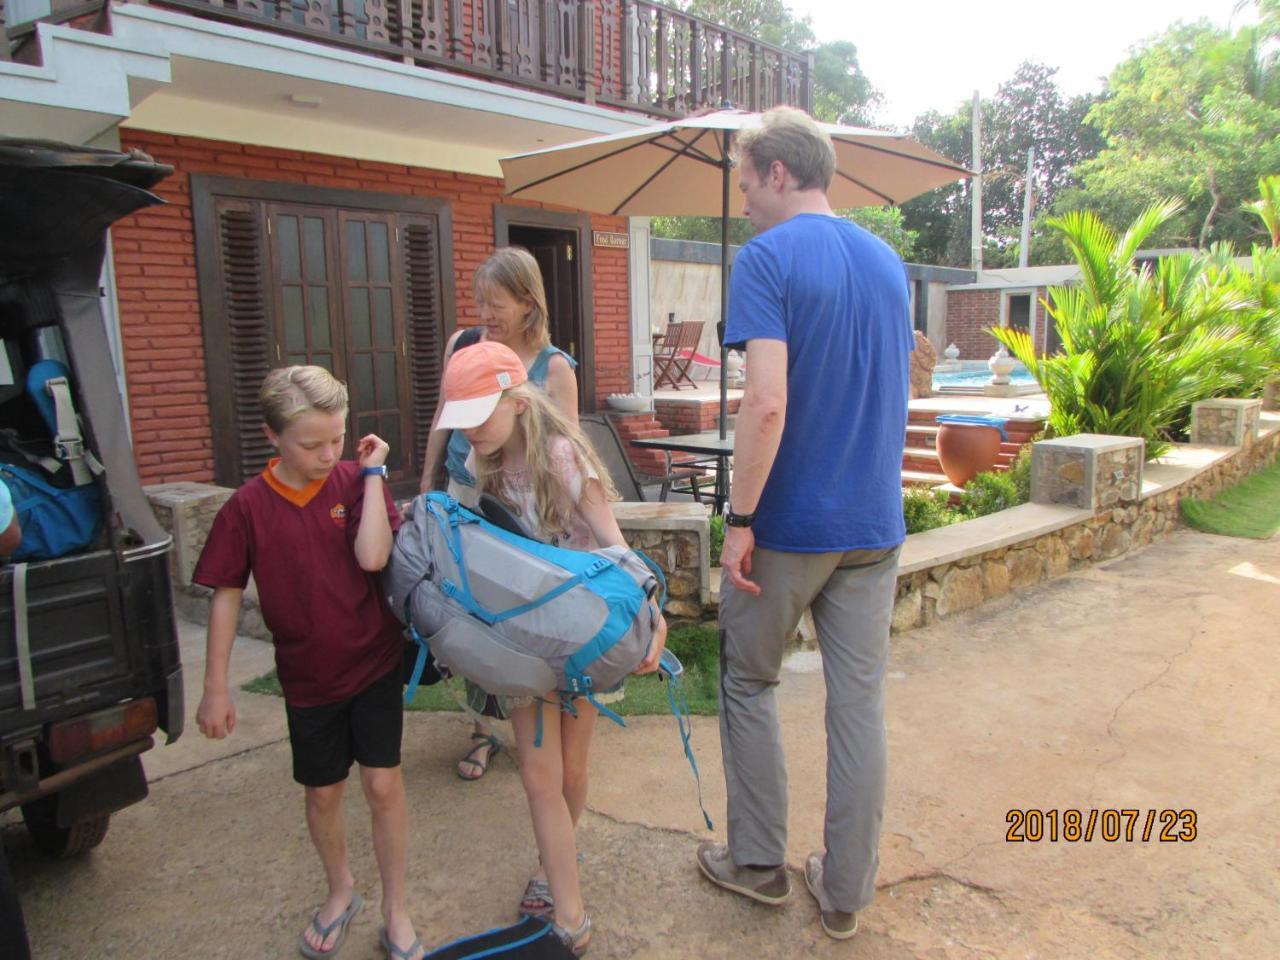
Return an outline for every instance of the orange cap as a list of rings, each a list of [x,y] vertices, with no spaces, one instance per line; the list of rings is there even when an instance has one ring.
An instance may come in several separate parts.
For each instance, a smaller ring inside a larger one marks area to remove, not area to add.
[[[480,426],[492,415],[504,391],[527,381],[527,372],[519,357],[507,346],[492,340],[484,340],[456,351],[448,361],[443,382],[444,406],[436,429],[465,429]]]

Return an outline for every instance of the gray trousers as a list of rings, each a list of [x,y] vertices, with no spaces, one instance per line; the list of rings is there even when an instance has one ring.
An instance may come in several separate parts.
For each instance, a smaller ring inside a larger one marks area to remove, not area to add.
[[[839,553],[788,553],[756,548],[749,578],[763,588],[760,597],[742,593],[722,578],[720,614],[721,641],[720,730],[728,799],[728,846],[736,865],[773,866],[786,861],[788,795],[783,746],[774,693],[779,680],[785,639],[794,631],[805,608],[811,607],[821,653],[826,688],[827,788],[823,885],[834,909],[852,912],[866,907],[873,900],[885,790],[887,748],[884,721],[884,677],[900,547]]]

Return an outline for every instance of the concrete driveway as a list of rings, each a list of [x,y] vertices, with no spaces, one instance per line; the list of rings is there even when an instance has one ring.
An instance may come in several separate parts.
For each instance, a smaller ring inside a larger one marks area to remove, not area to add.
[[[1280,540],[1254,542],[1183,532],[1138,554],[1060,580],[895,640],[889,682],[890,781],[878,897],[850,943],[827,941],[799,874],[792,902],[775,911],[723,893],[701,879],[691,857],[701,826],[691,777],[671,718],[640,718],[623,731],[602,723],[595,753],[591,804],[580,829],[585,891],[597,925],[592,957],[1135,958],[1272,956],[1280,936],[1280,830],[1273,812],[1280,789]],[[291,782],[281,701],[240,693],[240,726],[227,742],[207,743],[192,726],[179,743],[149,754],[150,799],[116,816],[104,845],[77,863],[43,862],[12,818],[3,833],[38,958],[286,958],[321,892],[321,878],[302,821],[301,791]],[[504,753],[481,783],[463,783],[451,771],[467,731],[457,716],[410,714],[405,728],[405,768],[412,812],[411,901],[423,937],[432,944],[509,921],[536,856],[514,763]],[[823,789],[822,679],[816,653],[793,655],[780,691],[791,775],[791,867],[820,844]],[[1099,811],[1091,842],[1042,841],[1007,842],[1009,810],[1057,812],[1060,838],[1065,810]],[[695,721],[695,747],[712,816],[723,821],[724,798],[715,721]],[[350,844],[358,883],[368,897],[377,889],[364,805],[354,790],[349,803]],[[366,907],[341,954],[349,960],[378,957],[376,907]],[[191,713],[202,675],[202,631],[183,629]],[[243,639],[232,662],[241,678],[269,668],[269,647]],[[1103,840],[1119,809],[1139,810],[1132,839]],[[1194,839],[1159,842],[1160,830],[1191,836],[1185,811],[1195,811]],[[1149,811],[1154,811],[1151,838],[1141,837]]]

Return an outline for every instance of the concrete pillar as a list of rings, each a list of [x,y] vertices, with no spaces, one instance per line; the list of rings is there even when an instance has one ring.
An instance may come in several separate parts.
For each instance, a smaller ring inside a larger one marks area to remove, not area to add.
[[[1191,424],[1191,443],[1214,446],[1243,446],[1251,444],[1257,440],[1260,414],[1264,405],[1262,399],[1215,399],[1198,402],[1192,405]]]
[[[1110,508],[1120,503],[1136,501],[1141,494],[1145,444],[1141,438],[1079,433],[1073,436],[1037,442],[1032,446],[1031,501],[1037,503],[1067,505],[1097,511]]]

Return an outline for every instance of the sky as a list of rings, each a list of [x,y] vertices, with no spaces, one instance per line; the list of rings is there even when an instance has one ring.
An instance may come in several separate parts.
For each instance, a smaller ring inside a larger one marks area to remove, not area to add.
[[[931,109],[950,114],[976,90],[986,99],[994,95],[999,84],[1011,78],[1020,62],[1030,59],[1060,69],[1056,80],[1067,95],[1101,91],[1103,78],[1126,57],[1130,47],[1179,20],[1193,21],[1204,16],[1219,26],[1227,26],[1238,0],[979,0],[967,4],[953,0],[895,0],[889,3],[856,3],[849,0],[785,0],[797,16],[810,15],[818,41],[847,40],[857,45],[859,62],[869,79],[885,96],[877,119],[881,125],[908,127],[917,115]],[[1256,14],[1251,4],[1231,23],[1256,23]]]

